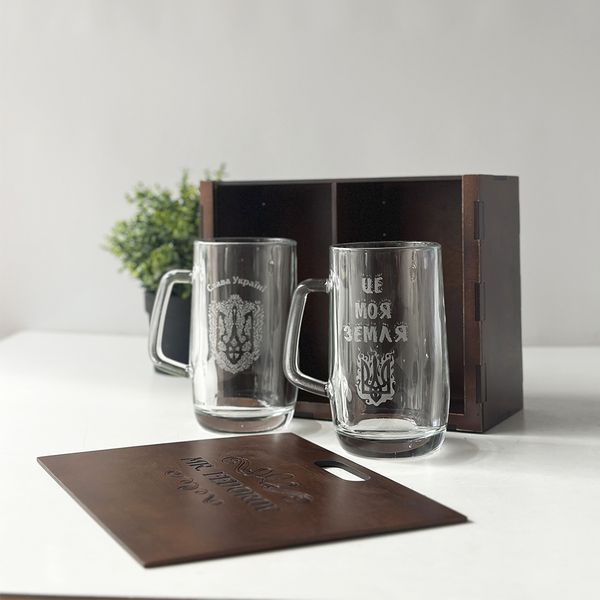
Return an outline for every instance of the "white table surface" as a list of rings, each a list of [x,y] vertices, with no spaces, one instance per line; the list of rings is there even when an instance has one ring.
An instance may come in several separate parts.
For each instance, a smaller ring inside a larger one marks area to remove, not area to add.
[[[527,348],[524,353],[526,409],[483,435],[450,432],[442,449],[432,457],[413,460],[352,459],[469,516],[468,524],[303,547],[145,570],[74,502],[35,461],[40,455],[213,437],[197,425],[192,412],[190,381],[155,374],[147,358],[145,338],[137,337],[23,332],[0,341],[0,591],[18,593],[225,598],[440,598],[449,599],[600,598],[600,348]],[[294,419],[289,430],[345,456],[328,422]]]

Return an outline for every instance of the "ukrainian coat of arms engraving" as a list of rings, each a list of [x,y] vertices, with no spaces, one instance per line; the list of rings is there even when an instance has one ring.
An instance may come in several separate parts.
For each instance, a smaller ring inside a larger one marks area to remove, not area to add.
[[[238,373],[247,369],[260,357],[263,334],[264,311],[260,301],[245,301],[238,294],[234,294],[225,300],[219,301],[211,301],[209,307],[209,335],[211,352],[218,366],[226,372]]]
[[[364,353],[360,352],[357,358],[356,385],[357,392],[360,398],[364,400],[366,404],[370,405],[377,406],[393,398],[395,391],[395,380],[393,367],[395,361],[394,352],[389,352],[382,355],[376,352]]]

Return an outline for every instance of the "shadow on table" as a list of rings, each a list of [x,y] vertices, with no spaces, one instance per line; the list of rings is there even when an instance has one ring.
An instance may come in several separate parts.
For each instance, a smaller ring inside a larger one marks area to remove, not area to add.
[[[441,448],[432,458],[436,464],[456,464],[468,462],[476,460],[479,454],[479,449],[475,443],[467,439],[447,435]]]
[[[289,427],[288,431],[296,434],[302,436],[314,434],[318,432],[322,429],[322,425],[320,421],[311,419],[299,418],[294,418]]]
[[[572,434],[576,436],[596,435],[600,434],[600,391],[599,397],[558,395],[554,396],[526,396],[524,410],[514,415],[505,421],[497,425],[484,435],[506,435],[523,434],[540,436],[544,437],[565,436]]]

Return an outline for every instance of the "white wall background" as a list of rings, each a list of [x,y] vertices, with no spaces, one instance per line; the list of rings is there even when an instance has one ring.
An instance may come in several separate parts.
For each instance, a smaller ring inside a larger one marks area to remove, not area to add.
[[[137,180],[175,184],[182,167],[190,167],[194,176],[224,160],[234,179],[346,177],[478,173],[517,174],[521,179],[523,323],[526,344],[600,344],[600,252],[596,240],[600,217],[600,3],[596,1],[500,0],[325,1],[79,0],[0,0],[0,336],[24,328],[83,331],[144,332],[146,325],[139,288],[99,246],[113,222],[130,214],[123,195]]]

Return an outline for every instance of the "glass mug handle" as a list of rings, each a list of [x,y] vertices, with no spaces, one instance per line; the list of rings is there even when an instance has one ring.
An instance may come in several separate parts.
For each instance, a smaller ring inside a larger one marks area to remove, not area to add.
[[[166,356],[162,349],[162,341],[165,319],[173,285],[176,284],[192,284],[191,270],[170,270],[162,276],[157,291],[150,321],[149,343],[148,348],[150,357],[153,363],[162,370],[172,375],[187,376],[191,373],[189,364],[182,363]]]
[[[289,381],[302,390],[318,395],[327,396],[327,382],[316,379],[303,373],[299,368],[298,351],[301,324],[307,297],[312,292],[322,292],[329,293],[328,279],[308,279],[301,282],[293,293],[286,333],[284,352],[284,372]]]

